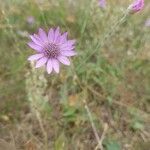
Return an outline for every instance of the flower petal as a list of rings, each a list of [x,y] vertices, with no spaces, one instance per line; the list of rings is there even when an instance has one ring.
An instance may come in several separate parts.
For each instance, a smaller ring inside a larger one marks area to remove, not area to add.
[[[67,44],[68,42],[68,45],[74,45],[76,42],[76,40],[68,40]]]
[[[35,68],[38,68],[44,65],[45,65],[46,61],[47,63],[48,58],[44,57],[43,57],[37,61]]]
[[[62,47],[60,48],[64,49],[68,47],[71,47],[75,44],[76,40],[69,40],[60,46]]]
[[[29,41],[28,46],[35,50],[39,52],[42,52],[42,47],[32,42],[30,42]]]
[[[34,43],[40,46],[42,46],[40,42],[37,38],[38,37],[36,37],[32,35],[30,35],[30,37]]]
[[[59,40],[60,34],[61,36],[60,32],[60,28],[58,26],[57,29],[55,31],[54,42],[58,42]]]
[[[57,59],[52,59],[52,64],[53,68],[56,73],[59,73],[59,63]]]
[[[43,41],[40,39],[39,35],[35,34],[34,35],[34,36],[38,42],[42,45],[43,45]]]
[[[48,40],[46,32],[42,29],[40,27],[39,31],[39,35],[43,42],[47,42]]]
[[[47,71],[49,75],[51,73],[53,69],[52,60],[50,58],[47,63]]]
[[[70,61],[67,57],[63,56],[59,56],[58,59],[59,61],[65,65],[70,65]]]
[[[54,40],[54,30],[52,29],[50,29],[48,33],[48,40],[51,42],[55,41]]]
[[[60,44],[60,47],[61,51],[68,51],[76,49],[75,48],[75,46],[66,47],[62,48]]]
[[[77,55],[77,53],[75,51],[71,50],[63,50],[65,51],[61,51],[61,55],[65,56],[69,56],[67,57]]]
[[[45,55],[43,54],[34,54],[36,55],[32,55],[27,59],[30,61],[38,60],[39,59],[43,57]]]
[[[65,32],[60,38],[59,42],[63,44],[64,43],[67,41],[68,32]]]

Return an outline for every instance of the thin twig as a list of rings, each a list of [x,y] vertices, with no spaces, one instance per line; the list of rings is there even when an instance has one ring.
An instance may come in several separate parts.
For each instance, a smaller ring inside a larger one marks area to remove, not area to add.
[[[83,99],[85,109],[86,109],[88,117],[89,117],[89,120],[91,124],[94,134],[98,144],[98,147],[102,150],[103,150],[101,147],[100,138],[97,131],[96,127],[93,120],[91,112],[87,104],[85,99]]]
[[[99,136],[95,125],[92,117],[90,109],[87,104],[85,97],[84,99],[82,99],[84,106],[87,112],[87,114],[89,118],[92,128],[94,134],[98,144],[100,146],[99,140],[100,142],[100,137]],[[85,88],[81,83],[79,78],[74,68],[74,65],[72,65],[72,70],[76,77],[76,80],[82,90],[85,91],[87,91],[87,87],[86,90],[85,89]],[[99,148],[102,150],[101,147]],[[86,98],[86,95],[85,96]]]
[[[101,150],[103,150],[103,145],[102,144],[105,137],[106,133],[108,129],[108,124],[106,122],[104,125],[104,128],[100,141],[99,140],[100,145],[98,144],[95,149],[96,150],[98,150],[99,146],[101,147]]]

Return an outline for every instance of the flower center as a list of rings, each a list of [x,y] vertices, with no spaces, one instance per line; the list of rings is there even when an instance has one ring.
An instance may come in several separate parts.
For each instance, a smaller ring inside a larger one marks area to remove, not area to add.
[[[59,56],[60,50],[59,46],[53,43],[48,43],[44,48],[44,53],[46,57],[51,58],[57,58],[58,54]]]

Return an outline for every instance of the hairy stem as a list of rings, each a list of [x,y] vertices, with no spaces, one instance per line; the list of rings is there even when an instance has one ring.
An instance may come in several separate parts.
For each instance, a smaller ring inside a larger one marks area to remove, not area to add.
[[[91,56],[96,52],[97,52],[98,49],[102,47],[107,43],[108,39],[110,39],[116,32],[121,25],[125,22],[128,15],[129,14],[125,12],[121,18],[122,19],[118,19],[120,20],[116,22],[112,27],[105,35],[103,39],[102,38],[101,42],[98,43],[95,48],[92,49],[94,49],[90,55],[83,61],[84,62],[80,64],[77,68],[78,69],[80,69],[81,66],[85,66],[84,65]]]
[[[93,120],[91,112],[87,104],[85,99],[83,99],[85,109],[86,109],[88,117],[89,117],[89,120],[91,124],[93,132],[97,141],[98,145],[97,147],[101,149],[102,150],[103,150],[102,145],[100,142],[101,141],[99,136],[95,125]]]

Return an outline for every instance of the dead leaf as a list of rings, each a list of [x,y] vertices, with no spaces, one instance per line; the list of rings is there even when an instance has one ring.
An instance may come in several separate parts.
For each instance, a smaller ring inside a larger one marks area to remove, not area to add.
[[[70,95],[69,98],[69,105],[71,106],[75,106],[77,103],[79,99],[79,95],[77,94],[73,95]]]

